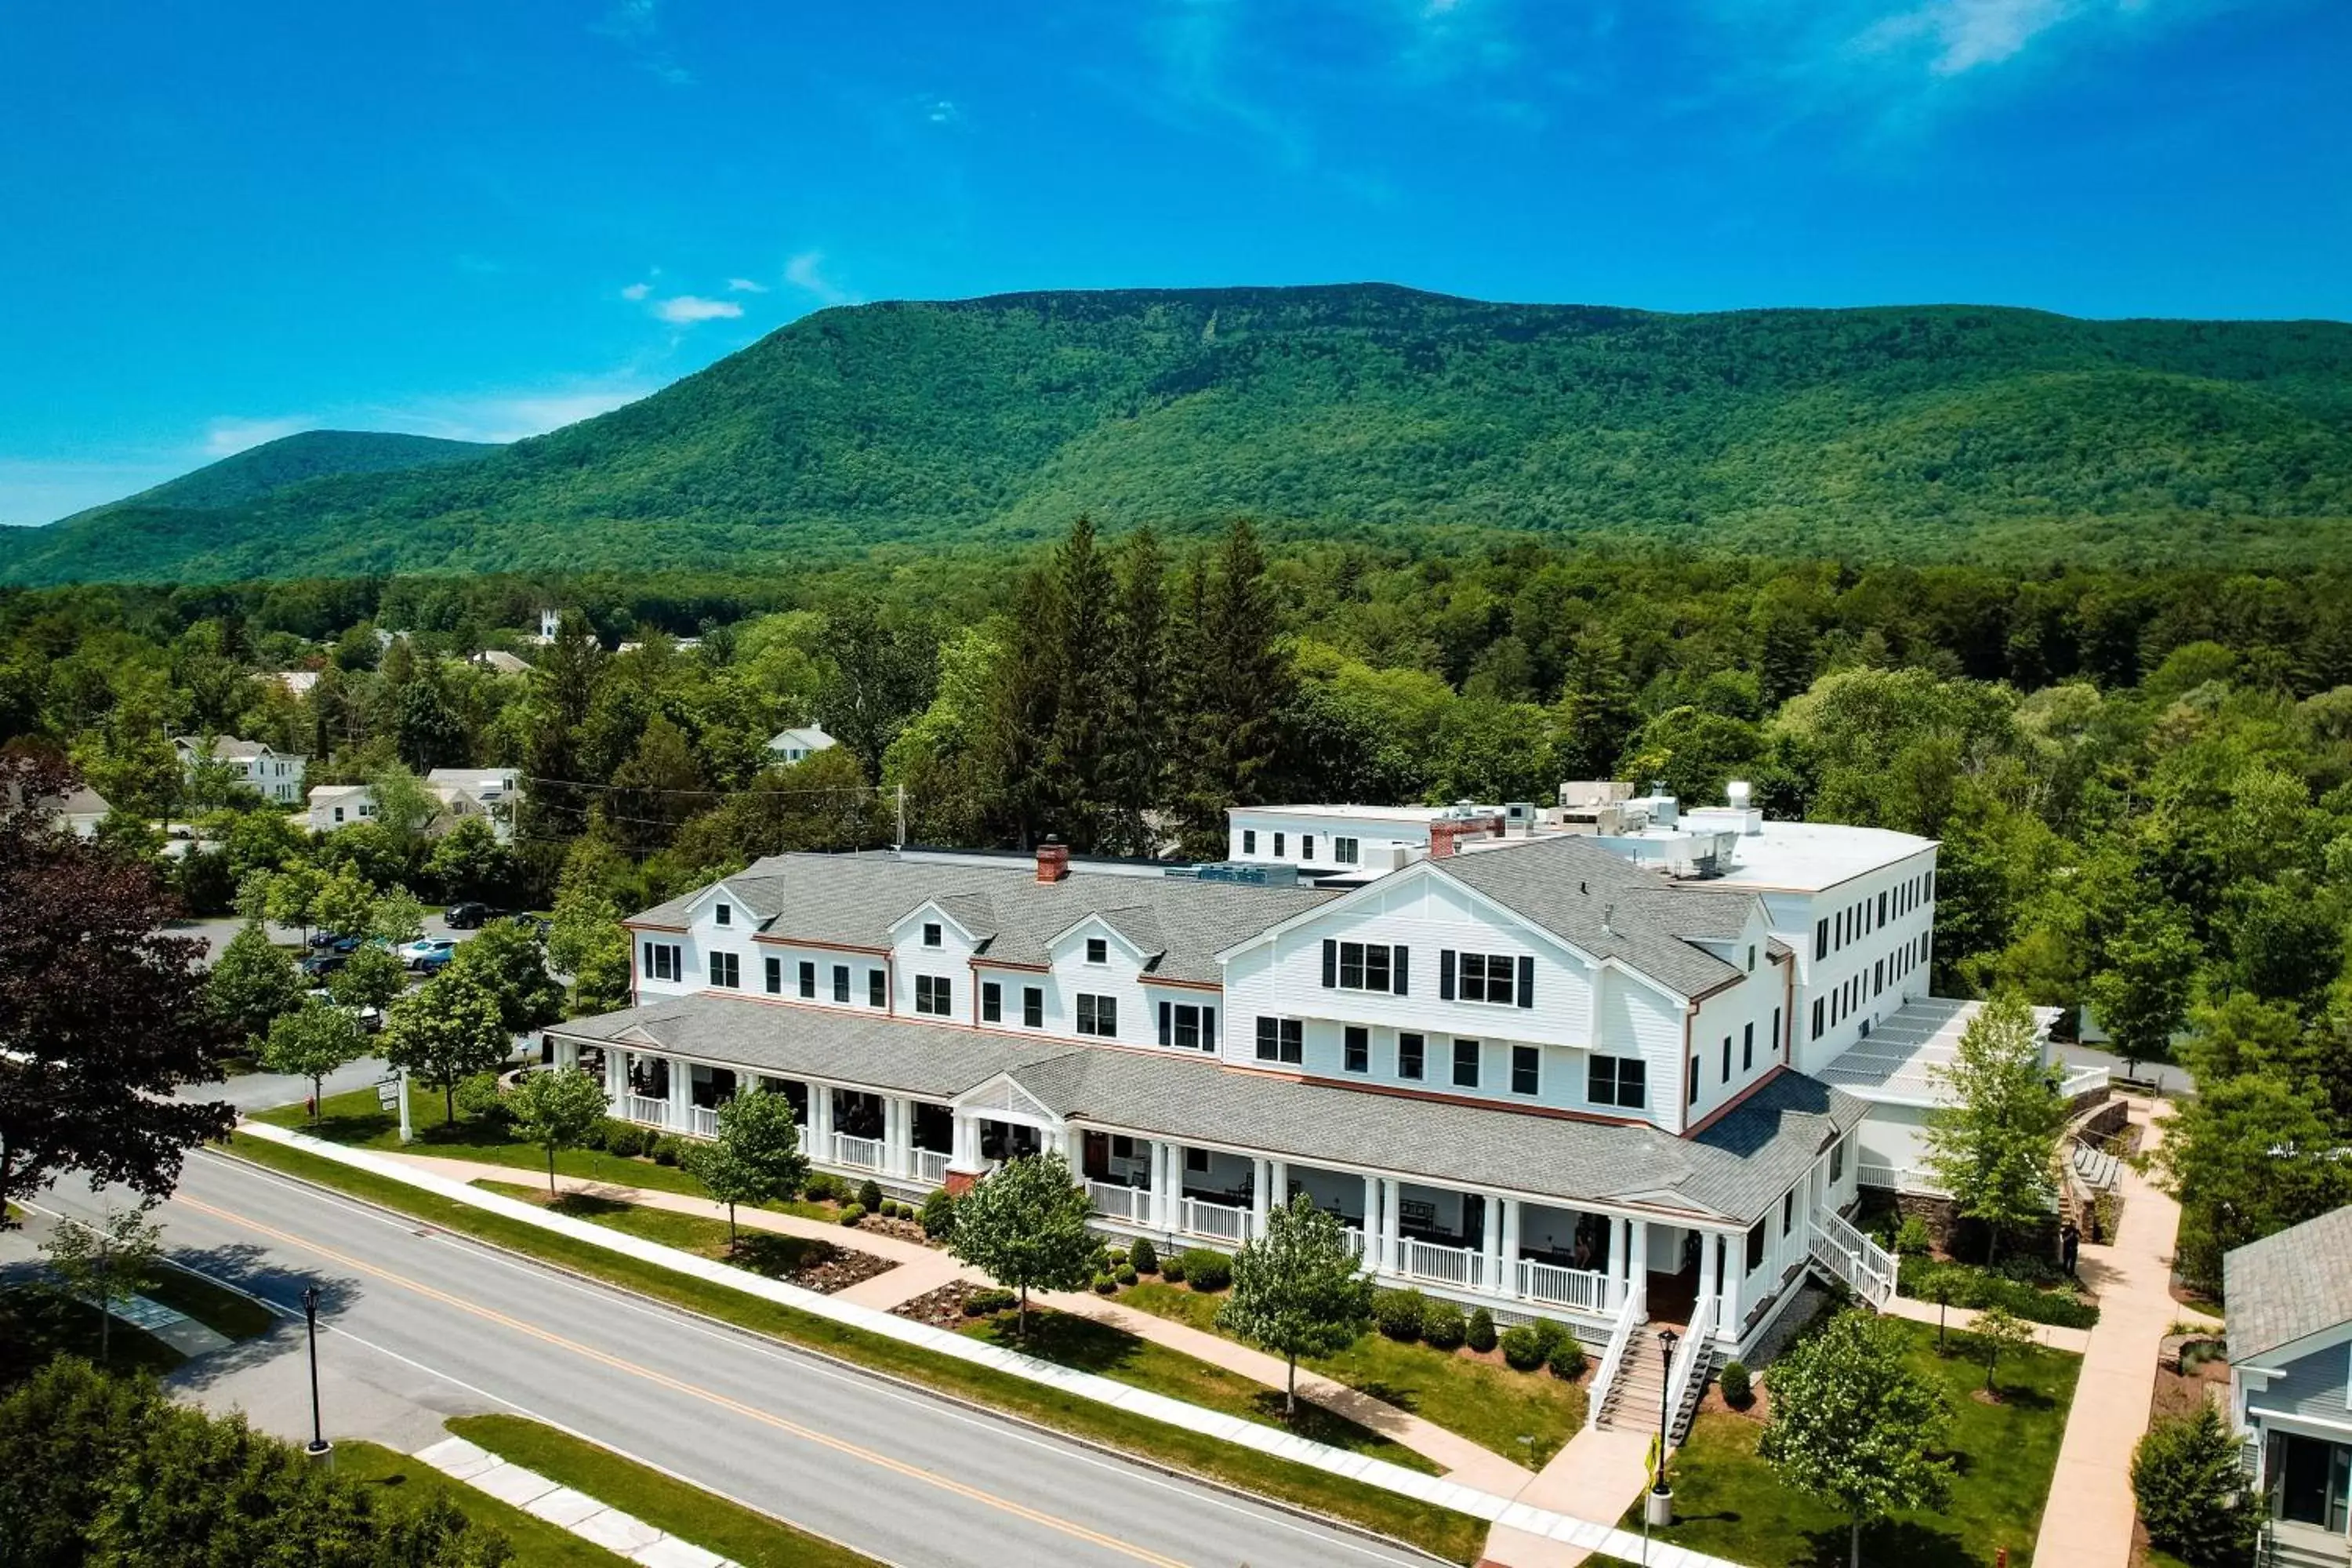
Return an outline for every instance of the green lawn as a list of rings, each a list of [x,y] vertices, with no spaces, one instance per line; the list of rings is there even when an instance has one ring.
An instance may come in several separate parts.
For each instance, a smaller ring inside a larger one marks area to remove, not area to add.
[[[1538,1468],[1561,1448],[1586,1422],[1587,1399],[1582,1386],[1563,1382],[1546,1372],[1528,1373],[1423,1345],[1401,1343],[1372,1331],[1336,1356],[1306,1360],[1301,1365],[1401,1407],[1530,1468]],[[1120,1293],[1120,1302],[1213,1332],[1220,1298],[1162,1283],[1147,1281]]]
[[[80,1356],[95,1363],[100,1360],[101,1327],[96,1309],[85,1302],[68,1300],[52,1290],[31,1285],[0,1290],[0,1332],[20,1336],[23,1342],[8,1346],[0,1362],[30,1366],[58,1353]],[[186,1359],[180,1352],[129,1323],[116,1318],[106,1331],[107,1365],[112,1371],[144,1370],[162,1377],[177,1368]]]
[[[1934,1326],[1906,1323],[1913,1370],[1947,1389],[1954,1416],[1952,1450],[1959,1461],[1949,1505],[1937,1512],[1902,1515],[1864,1533],[1865,1559],[1927,1568],[1988,1568],[2004,1545],[2019,1568],[2030,1562],[2080,1363],[2076,1355],[2037,1348],[2002,1357],[2000,1381],[2005,1403],[1989,1405],[1970,1396],[1984,1383],[1982,1363],[1963,1355],[1938,1356]],[[1763,1426],[1741,1415],[1710,1412],[1699,1415],[1674,1463],[1676,1523],[1658,1536],[1675,1544],[1767,1568],[1843,1568],[1847,1548],[1847,1525],[1830,1507],[1784,1488],[1755,1453]],[[1640,1529],[1639,1505],[1627,1515],[1625,1528]],[[1967,1340],[1956,1332],[1950,1344],[1958,1352]]]
[[[279,1320],[258,1301],[169,1264],[158,1270],[155,1286],[142,1293],[150,1299],[179,1311],[235,1341],[252,1339],[272,1331]]]
[[[548,1232],[289,1148],[241,1135],[233,1140],[236,1153],[265,1166],[728,1322],[931,1387],[1187,1471],[1346,1521],[1412,1543],[1448,1562],[1472,1563],[1483,1547],[1486,1527],[1475,1519],[1131,1415],[1050,1387],[967,1363]]]
[[[544,1186],[478,1180],[472,1186],[537,1204],[556,1212],[714,1260],[722,1261],[772,1279],[788,1279],[797,1275],[831,1243],[739,1226],[738,1245],[730,1249],[728,1225],[723,1221],[582,1194],[568,1194],[549,1204]],[[844,1226],[841,1247],[854,1248],[856,1231]]]
[[[1423,1457],[1367,1428],[1302,1400],[1296,1422],[1285,1424],[1281,1392],[1109,1325],[1078,1316],[1033,1308],[1025,1342],[1017,1336],[1014,1313],[968,1321],[962,1332],[1010,1349],[1257,1423],[1286,1428],[1311,1439],[1433,1475],[1439,1468]]]
[[[749,1568],[877,1568],[874,1560],[627,1459],[603,1447],[525,1418],[502,1414],[453,1418],[449,1430],[507,1459],[631,1514],[650,1524]]]
[[[334,1463],[338,1474],[380,1488],[385,1495],[404,1501],[435,1496],[446,1497],[469,1521],[499,1531],[514,1550],[514,1562],[525,1568],[628,1568],[628,1561],[477,1489],[446,1477],[423,1463],[373,1443],[341,1439],[335,1444]]]

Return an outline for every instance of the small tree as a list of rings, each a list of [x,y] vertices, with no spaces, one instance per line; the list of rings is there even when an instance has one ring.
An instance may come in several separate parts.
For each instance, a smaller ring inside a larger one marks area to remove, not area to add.
[[[1949,1426],[1950,1414],[1941,1392],[1906,1369],[1906,1334],[1898,1323],[1856,1311],[1843,1313],[1786,1352],[1766,1374],[1773,1410],[1758,1451],[1785,1482],[1842,1510],[1850,1520],[1850,1565],[1860,1568],[1859,1542],[1864,1525],[1899,1510],[1939,1506],[1948,1495],[1954,1462],[1935,1453]]]
[[[424,906],[404,888],[396,887],[374,899],[367,915],[366,932],[370,937],[395,947],[417,941],[423,935]]]
[[[354,951],[343,965],[330,975],[327,987],[335,1001],[348,1007],[387,1011],[406,989],[406,973],[400,958],[389,950],[370,944]]]
[[[560,1151],[579,1146],[601,1125],[608,1109],[604,1087],[595,1076],[576,1068],[529,1073],[504,1102],[515,1131],[525,1141],[537,1144],[545,1152],[550,1194],[555,1194],[555,1161]]]
[[[563,993],[548,973],[544,953],[532,931],[509,921],[492,923],[456,950],[447,967],[451,971],[473,974],[499,999],[502,1017],[509,1033],[522,1033],[555,1021],[563,1015]]]
[[[1218,1326],[1257,1342],[1286,1359],[1286,1419],[1296,1418],[1296,1369],[1300,1355],[1331,1355],[1355,1342],[1370,1326],[1373,1287],[1346,1247],[1339,1223],[1302,1193],[1269,1213],[1265,1236],[1245,1242],[1234,1260],[1232,1295],[1217,1311]]]
[[[341,1006],[310,997],[295,1011],[279,1016],[271,1024],[260,1055],[261,1063],[272,1071],[310,1079],[312,1085],[311,1115],[316,1121],[324,1076],[366,1053],[366,1036],[357,1019]]]
[[[1974,1323],[1975,1345],[1986,1363],[1985,1393],[1996,1395],[1995,1375],[2001,1355],[2024,1349],[2035,1343],[2032,1325],[2002,1306],[1994,1303],[1979,1310]]]
[[[466,1078],[498,1068],[508,1057],[511,1040],[502,1023],[497,999],[476,979],[463,973],[443,973],[399,999],[389,1011],[383,1038],[386,1058],[428,1085],[444,1089],[447,1121],[456,1122],[456,1086]]]
[[[2092,975],[2087,993],[2114,1052],[2125,1058],[2127,1072],[2135,1072],[2139,1061],[2168,1058],[2171,1039],[2185,1020],[2201,953],[2181,909],[2160,899],[2133,910],[2105,942],[2106,965]]]
[[[355,868],[346,864],[327,879],[312,896],[310,905],[310,917],[320,929],[345,937],[362,937],[369,933],[372,914],[377,897],[375,889]]]
[[[2021,998],[2004,993],[1988,1001],[1964,1030],[1952,1063],[1937,1074],[1952,1102],[1927,1113],[1925,1160],[1939,1184],[1951,1194],[1956,1213],[1986,1224],[1990,1233],[1989,1261],[1997,1258],[2001,1234],[2006,1227],[2039,1222],[2053,1205],[2060,1139],[2067,1108],[2042,1064],[2031,1014]]]
[[[958,1201],[950,1247],[953,1255],[1018,1294],[1017,1334],[1024,1341],[1029,1289],[1078,1289],[1091,1280],[1097,1241],[1087,1227],[1091,1205],[1059,1152],[1008,1162]]]
[[[322,873],[307,863],[297,862],[268,875],[263,901],[268,921],[279,926],[298,928],[307,943],[313,921],[312,904],[327,881]]]
[[[110,1342],[110,1327],[114,1306],[153,1286],[163,1245],[160,1226],[148,1220],[143,1206],[112,1213],[94,1226],[69,1220],[58,1222],[43,1246],[44,1255],[62,1290],[73,1298],[93,1303],[100,1318],[100,1364],[108,1359]]]
[[[2201,1402],[2193,1414],[2160,1420],[2142,1437],[2135,1452],[2130,1477],[2150,1543],[2199,1568],[2235,1568],[2248,1560],[2260,1527],[2261,1512],[2239,1458],[2239,1447],[2217,1407]]]
[[[800,1148],[797,1126],[790,1100],[783,1095],[753,1091],[738,1094],[719,1109],[716,1141],[695,1148],[688,1161],[688,1169],[728,1210],[730,1252],[737,1244],[737,1205],[787,1200],[797,1193],[807,1177],[807,1163]]]
[[[235,1036],[252,1042],[266,1035],[275,1019],[299,1005],[305,994],[300,977],[289,957],[270,943],[259,922],[247,922],[226,945],[207,977],[206,991],[213,1008],[224,1026]]]
[[[572,1005],[576,1014],[616,1008],[626,1002],[629,989],[629,939],[620,921],[623,913],[613,899],[590,878],[567,876],[553,910],[547,950],[550,963],[572,978]]]

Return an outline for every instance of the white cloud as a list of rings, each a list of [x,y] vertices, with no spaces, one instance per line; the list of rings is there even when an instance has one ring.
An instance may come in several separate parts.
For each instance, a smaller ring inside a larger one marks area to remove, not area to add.
[[[600,415],[646,395],[651,388],[630,380],[610,384],[466,395],[425,399],[411,405],[367,409],[360,422],[367,427],[396,430],[453,439],[505,443],[541,434]]]
[[[765,293],[769,291],[768,286],[749,279],[738,277],[729,279],[727,284],[729,290],[736,292]]]
[[[925,117],[931,124],[948,124],[956,122],[961,117],[959,107],[951,99],[940,98],[929,101],[925,110]]]
[[[654,313],[660,320],[677,325],[688,325],[709,320],[740,318],[742,314],[742,306],[732,301],[713,300],[691,295],[680,295],[657,301],[653,308]]]
[[[651,293],[651,284],[644,282],[640,282],[624,288],[620,292],[622,299],[632,301],[639,301],[644,300]]]
[[[856,302],[857,296],[842,288],[826,275],[824,269],[824,257],[823,251],[812,250],[792,256],[785,268],[786,281],[828,306]]]
[[[203,448],[205,455],[214,458],[223,458],[315,426],[316,422],[308,416],[295,416],[264,419],[216,418],[209,423]]]
[[[2037,37],[2094,7],[2080,0],[1928,0],[1924,4],[1877,21],[1856,37],[1853,47],[1864,54],[1890,53],[1906,56],[1925,52],[1928,71],[1938,76],[1956,76],[1980,66],[1997,64],[2021,54]],[[2099,9],[2131,9],[2129,4],[2110,4]]]

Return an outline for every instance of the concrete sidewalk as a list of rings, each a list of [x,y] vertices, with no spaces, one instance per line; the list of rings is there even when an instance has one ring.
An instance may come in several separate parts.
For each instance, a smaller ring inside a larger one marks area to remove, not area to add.
[[[420,1450],[412,1457],[454,1480],[462,1482],[593,1544],[647,1568],[739,1568],[732,1561],[681,1540],[584,1494],[501,1458],[467,1439],[452,1436]]]
[[[2088,1342],[2032,1560],[2038,1563],[2074,1568],[2127,1568],[2137,1518],[2129,1475],[2132,1450],[2147,1428],[2162,1340],[2175,1321],[2189,1315],[2169,1295],[2170,1273],[2180,1214],[2176,1202],[2127,1165],[2118,1175],[2124,1212],[2114,1245],[2082,1255],[2080,1271],[2101,1302],[2101,1321],[2088,1331]],[[2170,1106],[2134,1102],[2130,1119],[2147,1127],[2141,1148],[2152,1149],[2160,1142]]]
[[[1648,1433],[1610,1430],[1588,1426],[1514,1495],[1516,1503],[1557,1513],[1612,1522],[1633,1506],[1648,1485]],[[1490,1529],[1480,1568],[1575,1568],[1591,1555],[1591,1549],[1499,1523]]]

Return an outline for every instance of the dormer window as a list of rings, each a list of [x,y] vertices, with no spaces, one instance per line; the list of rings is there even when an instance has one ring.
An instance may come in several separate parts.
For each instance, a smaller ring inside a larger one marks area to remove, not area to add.
[[[1100,965],[1108,963],[1108,950],[1107,940],[1102,938],[1087,938],[1085,944],[1086,962],[1090,964]]]
[[[942,926],[935,922],[927,922],[922,927],[922,944],[925,948],[937,949],[942,946]]]
[[[714,910],[714,921],[717,926],[725,927],[731,925],[731,906],[723,901],[716,904]]]

